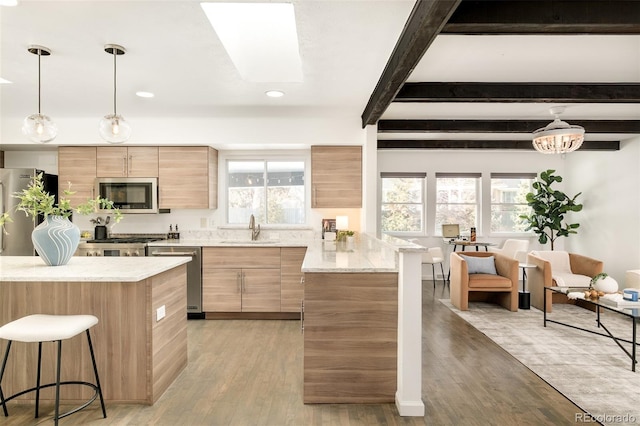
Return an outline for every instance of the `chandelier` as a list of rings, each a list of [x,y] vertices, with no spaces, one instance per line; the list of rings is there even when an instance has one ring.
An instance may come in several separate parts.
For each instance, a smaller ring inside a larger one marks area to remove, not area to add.
[[[550,109],[550,113],[555,116],[555,120],[543,128],[538,129],[533,132],[533,146],[539,152],[546,154],[562,154],[575,151],[583,144],[585,131],[583,127],[575,125],[571,125],[564,121],[560,120],[559,116],[564,112],[565,107],[555,107]]]

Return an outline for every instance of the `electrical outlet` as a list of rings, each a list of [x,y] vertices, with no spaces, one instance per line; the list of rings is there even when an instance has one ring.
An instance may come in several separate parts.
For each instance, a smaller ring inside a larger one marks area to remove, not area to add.
[[[157,308],[157,318],[156,320],[157,322],[164,318],[166,315],[166,306],[164,305],[160,306],[162,307]]]
[[[207,228],[207,222],[208,222],[206,217],[200,219],[200,228]]]

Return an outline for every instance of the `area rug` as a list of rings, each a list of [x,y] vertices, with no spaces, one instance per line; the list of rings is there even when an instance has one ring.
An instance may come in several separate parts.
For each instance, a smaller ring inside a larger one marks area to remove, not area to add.
[[[640,425],[640,364],[632,373],[630,358],[610,339],[560,325],[547,322],[547,327],[543,327],[543,313],[535,308],[511,312],[498,305],[483,303],[471,303],[468,311],[461,311],[451,305],[448,299],[441,302],[504,349],[549,384],[590,415],[589,419],[592,424],[596,420],[604,424],[619,425]],[[573,305],[554,304],[553,311],[547,318],[569,323],[596,331],[595,313]],[[630,340],[632,333],[632,321],[618,314],[607,312],[601,315],[603,324],[617,336]],[[630,350],[630,344],[623,344]]]

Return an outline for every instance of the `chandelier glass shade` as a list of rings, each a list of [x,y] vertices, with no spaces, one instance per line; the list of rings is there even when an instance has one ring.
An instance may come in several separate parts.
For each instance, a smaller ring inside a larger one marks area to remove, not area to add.
[[[551,113],[555,115],[555,120],[543,128],[538,129],[533,132],[533,146],[539,152],[546,154],[562,154],[575,151],[580,148],[584,140],[585,129],[581,126],[571,125],[566,122],[559,119],[559,115],[565,110],[561,107],[551,108]]]
[[[109,44],[104,47],[105,52],[113,55],[114,59],[114,83],[113,114],[107,114],[100,122],[99,129],[99,133],[102,138],[109,143],[116,144],[123,143],[129,139],[131,134],[131,126],[121,115],[117,114],[116,104],[117,86],[117,79],[116,81],[117,70],[116,59],[118,55],[124,55],[126,51],[121,45]]]
[[[56,138],[58,131],[56,124],[47,116],[41,113],[41,56],[50,56],[51,52],[48,48],[42,46],[32,45],[27,48],[30,53],[38,55],[38,113],[30,115],[24,119],[23,124],[22,131],[32,142],[41,143],[46,143],[50,142]]]

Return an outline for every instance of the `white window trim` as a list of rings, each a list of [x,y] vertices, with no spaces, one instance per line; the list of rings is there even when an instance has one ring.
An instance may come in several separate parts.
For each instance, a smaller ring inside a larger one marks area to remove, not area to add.
[[[427,199],[428,192],[427,187],[428,181],[426,172],[380,172],[378,175],[377,195],[378,193],[377,207],[378,211],[377,218],[377,225],[378,233],[402,238],[411,237],[424,237],[428,236],[428,227],[427,220],[428,216],[427,211],[428,204]],[[415,177],[422,178],[422,205],[423,219],[422,217],[423,228],[421,232],[409,231],[382,231],[382,217],[381,212],[382,204],[382,179],[391,177]]]
[[[263,151],[219,151],[219,164],[223,166],[219,168],[218,178],[219,188],[224,188],[224,191],[219,191],[219,206],[223,207],[224,224],[217,227],[227,229],[244,229],[245,225],[233,224],[229,224],[228,211],[228,161],[304,161],[305,183],[305,224],[261,224],[262,229],[308,229],[310,225],[311,213],[310,201],[311,193],[311,170],[310,166],[311,162],[310,151],[304,150],[283,150],[281,151],[275,151],[271,154]]]
[[[492,178],[530,178],[534,180],[537,178],[537,173],[533,172],[515,172],[509,173],[491,172],[486,180],[483,177],[483,184],[485,187],[484,195],[485,193],[486,199],[481,200],[488,206],[486,217],[486,223],[482,223],[488,231],[487,234],[488,237],[498,237],[503,238],[507,237],[526,238],[532,237],[536,235],[533,231],[525,232],[491,232],[491,208],[494,203],[491,202],[491,182]]]

